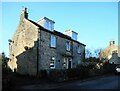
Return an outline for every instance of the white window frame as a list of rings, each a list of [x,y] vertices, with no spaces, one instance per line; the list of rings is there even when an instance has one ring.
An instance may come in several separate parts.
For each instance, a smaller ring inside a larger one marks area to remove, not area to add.
[[[56,36],[52,35],[51,34],[50,41],[50,47],[56,48]]]
[[[51,57],[50,61],[50,66],[51,69],[55,69],[55,57],[53,57],[55,56]],[[52,64],[53,66],[52,68],[51,66]],[[53,60],[53,63],[51,63],[52,62]]]
[[[70,51],[70,41],[67,41],[66,44],[66,50],[69,51]]]

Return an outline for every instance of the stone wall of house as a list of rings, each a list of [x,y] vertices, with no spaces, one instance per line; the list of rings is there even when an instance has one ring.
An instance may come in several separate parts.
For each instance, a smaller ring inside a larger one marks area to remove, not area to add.
[[[40,35],[41,36],[40,39],[41,42],[40,43],[41,47],[40,45],[39,55],[40,53],[39,66],[39,70],[42,69],[50,69],[50,63],[51,57],[55,57],[56,64],[55,68],[58,69],[62,69],[64,68],[63,63],[64,65],[64,58],[73,58],[72,62],[73,66],[73,68],[76,67],[77,63],[78,65],[78,60],[83,61],[84,57],[85,53],[84,55],[85,47],[82,45],[77,43],[61,37],[55,35],[57,39],[56,44],[56,48],[51,48],[50,45],[50,36],[53,34],[43,31],[42,29]],[[66,41],[70,41],[71,47],[70,52],[66,51]],[[77,53],[78,45],[81,47],[81,53],[79,54]]]
[[[33,24],[28,20],[23,17],[21,13],[20,21],[16,31],[13,37],[12,41],[9,46],[10,46],[10,59],[8,63],[8,65],[14,72],[15,68],[17,72],[21,74],[27,74],[34,75],[36,74],[37,56],[37,48],[36,46],[38,38],[38,27]]]
[[[78,65],[78,60],[83,61],[85,55],[84,50],[85,52],[85,46],[82,45],[62,37],[55,35],[57,39],[56,44],[56,48],[52,48],[50,47],[50,43],[51,33],[47,32],[43,30],[42,30],[34,24],[34,23],[27,19],[27,16],[26,9],[24,9],[21,14],[19,24],[13,37],[9,44],[10,53],[9,57],[10,59],[8,63],[8,66],[14,71],[16,70],[18,73],[23,74],[36,75],[38,71],[39,71],[42,69],[50,69],[50,62],[52,57],[55,57],[55,68],[58,69],[63,69],[64,67],[64,59],[66,58],[70,58],[74,59],[72,61],[73,67],[76,67],[77,63]],[[66,41],[70,41],[71,46],[70,48],[70,52],[66,51]],[[79,54],[77,53],[78,45],[81,47],[81,53]]]
[[[115,64],[119,63],[120,60],[118,60],[118,57],[120,57],[119,54],[119,48],[120,46],[115,45],[115,42],[114,41],[110,41],[109,46],[102,50],[100,53],[99,57],[100,59],[104,59],[104,58],[110,62],[112,62],[117,63]],[[116,62],[114,62],[114,61],[115,61]]]
[[[118,51],[118,46],[114,45],[113,46],[109,46],[102,50],[100,54],[100,59],[105,58],[109,60],[112,56],[112,52],[114,51]]]
[[[20,40],[22,40],[24,44],[23,46],[25,51],[17,56],[18,59],[16,60],[18,60],[17,63],[18,64],[17,71],[22,74],[36,75],[37,71],[37,54],[38,56],[37,52],[38,34],[38,27],[37,27],[33,24],[27,20],[26,21],[24,33],[26,35],[21,38],[24,38]],[[21,44],[22,46],[22,43]]]
[[[39,62],[39,66],[40,64],[39,69],[50,69],[50,63],[51,57],[55,57],[56,63],[56,69],[61,69],[62,65],[62,61],[63,59],[62,55],[59,54],[64,53],[65,47],[62,45],[66,44],[64,42],[65,39],[63,39],[59,40],[59,37],[57,37],[57,43],[56,48],[51,48],[50,45],[50,40],[51,34],[47,32],[41,30],[41,31],[40,35],[41,33],[40,37],[41,35],[40,42],[41,40],[40,46],[41,44],[39,52],[40,56],[39,59],[40,57]],[[63,44],[62,43],[60,47],[59,43],[61,43],[59,41],[64,41],[62,42]],[[59,65],[58,64],[58,60],[60,60]]]
[[[77,43],[73,42],[73,60],[75,60],[73,64],[75,64],[72,66],[76,67],[76,65],[84,61],[85,57],[85,46],[82,45]],[[80,51],[82,52],[78,53],[78,46],[80,46]],[[78,62],[79,61],[81,62]]]

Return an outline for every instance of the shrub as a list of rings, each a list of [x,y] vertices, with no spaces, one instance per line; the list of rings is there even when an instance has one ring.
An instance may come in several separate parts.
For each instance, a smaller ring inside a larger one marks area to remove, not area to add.
[[[100,75],[107,73],[113,72],[112,71],[111,69],[114,67],[110,64],[105,64],[102,68],[98,69],[96,67],[96,62],[89,62],[89,63],[88,62],[84,63],[83,63],[77,66],[77,68],[69,69],[57,69],[43,70],[40,71],[41,77],[47,78],[46,77],[50,80],[55,81],[60,81],[58,82],[63,81],[74,79],[84,79],[86,78],[95,76]]]
[[[49,79],[54,81],[58,81],[65,78],[64,77],[63,74],[64,76],[64,70],[51,69],[50,70],[46,70],[50,73],[46,75],[49,75],[47,76],[48,78]]]
[[[79,68],[69,69],[57,70],[53,69],[55,70],[48,70],[50,71],[49,74],[48,78],[51,80],[56,81],[61,81],[75,79],[83,79],[89,77],[89,73],[88,75],[89,71],[88,68],[83,67],[85,68],[80,67],[82,68],[77,69]]]
[[[46,70],[40,70],[38,76],[41,78],[46,78],[47,77],[47,73]]]
[[[111,64],[108,62],[106,62],[103,66],[103,71],[104,75],[106,73],[114,73],[115,68],[115,64]]]

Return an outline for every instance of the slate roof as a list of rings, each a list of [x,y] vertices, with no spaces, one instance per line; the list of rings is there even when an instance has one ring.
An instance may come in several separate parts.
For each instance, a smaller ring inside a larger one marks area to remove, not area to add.
[[[50,31],[46,29],[40,25],[33,21],[29,19],[28,18],[29,21],[40,28],[40,29],[50,33],[61,37],[75,42],[84,46],[87,46],[85,44],[81,43],[78,41],[72,39],[71,37],[64,34],[55,30],[54,31]]]

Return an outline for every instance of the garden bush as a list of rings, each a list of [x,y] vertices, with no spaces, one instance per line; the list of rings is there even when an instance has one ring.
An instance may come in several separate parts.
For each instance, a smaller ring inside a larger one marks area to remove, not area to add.
[[[51,69],[44,71],[46,70],[42,70],[40,71],[41,77],[46,77],[50,80],[55,81],[64,81],[74,79],[84,79],[89,77],[93,77],[99,75],[101,75],[113,72],[114,71],[110,69],[113,69],[113,65],[111,64],[106,63],[104,66],[99,69],[97,69],[95,65],[96,65],[95,61],[94,63],[83,63],[79,65],[75,68],[71,69]]]

